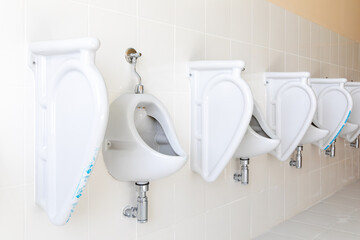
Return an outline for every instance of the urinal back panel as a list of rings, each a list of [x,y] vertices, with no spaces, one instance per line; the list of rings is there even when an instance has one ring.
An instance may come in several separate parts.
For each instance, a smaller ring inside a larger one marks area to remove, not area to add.
[[[353,107],[348,121],[356,124],[359,126],[356,130],[347,136],[347,140],[350,142],[354,141],[358,136],[360,133],[360,83],[358,82],[349,82],[345,84],[345,88],[350,94],[352,98],[353,102]]]
[[[108,114],[108,106],[106,88],[101,75],[94,65],[94,55],[99,45],[97,39],[79,39],[51,42],[41,42],[30,45],[30,66],[34,72],[36,84],[36,136],[35,151],[36,189],[35,202],[46,211],[50,220],[55,224],[60,225],[67,222],[83,191],[97,156],[105,131]]]
[[[251,92],[248,86],[240,76],[240,72],[244,65],[242,61],[205,61],[203,62],[194,62],[190,63],[191,96],[191,164],[192,170],[198,173],[207,181],[214,181],[219,175],[233,156],[245,133],[251,117],[253,106],[253,102]]]
[[[352,100],[350,95],[344,88],[344,84],[346,81],[346,79],[309,79],[310,86],[314,91],[317,97],[317,110],[314,119],[314,123],[320,128],[330,130],[327,136],[316,143],[320,148],[327,149],[330,145],[336,138],[340,132],[347,121],[350,115],[352,107]]]
[[[316,109],[316,101],[314,93],[306,84],[309,73],[300,73],[272,73],[254,74],[249,76],[250,81],[262,82],[263,86],[265,89],[265,98],[256,98],[257,102],[263,100],[264,102],[260,103],[266,110],[266,122],[276,136],[280,139],[280,144],[270,153],[279,159],[279,160],[284,161],[288,159],[305,134],[310,125]],[[255,86],[261,84],[252,84]]]

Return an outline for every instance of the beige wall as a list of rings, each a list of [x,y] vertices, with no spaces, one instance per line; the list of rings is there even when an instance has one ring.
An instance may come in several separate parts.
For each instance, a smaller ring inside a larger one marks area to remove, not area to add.
[[[360,1],[356,0],[287,0],[268,0],[268,1],[295,13],[303,17],[319,24],[334,31],[359,42],[360,42]]]

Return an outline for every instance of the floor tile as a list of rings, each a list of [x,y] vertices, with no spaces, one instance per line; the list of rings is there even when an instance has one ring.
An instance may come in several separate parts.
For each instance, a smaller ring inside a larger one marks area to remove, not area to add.
[[[327,227],[328,227],[336,222],[338,218],[334,216],[331,216],[314,212],[306,211],[304,212],[303,212],[290,219],[292,221],[294,221],[312,225],[326,228]]]
[[[347,233],[337,231],[329,230],[319,235],[315,240],[358,240],[360,239],[359,236]]]
[[[269,233],[264,234],[254,239],[257,240],[300,240],[301,238],[285,236],[274,233],[269,232]]]
[[[270,230],[270,232],[276,233],[282,235],[291,237],[293,236],[305,239],[313,239],[320,235],[323,232],[327,230],[325,229],[320,227],[293,221],[285,221],[285,222],[277,226]]]

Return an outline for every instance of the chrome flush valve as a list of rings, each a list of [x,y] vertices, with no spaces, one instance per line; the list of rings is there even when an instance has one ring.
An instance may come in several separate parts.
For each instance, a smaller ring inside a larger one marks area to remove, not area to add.
[[[142,80],[139,74],[137,73],[136,68],[137,59],[142,56],[142,54],[137,52],[134,48],[128,48],[125,53],[125,59],[132,65],[134,74],[136,75],[138,82],[138,83],[135,87],[135,93],[138,94],[143,94],[144,92],[144,87],[142,84]]]
[[[351,144],[350,142],[350,146],[355,148],[359,148],[359,137],[357,137]]]
[[[138,223],[146,223],[148,220],[148,199],[146,195],[146,193],[149,189],[149,182],[136,182],[135,184],[137,191],[138,196],[137,197],[137,205],[135,206],[127,205],[123,210],[123,215],[130,218],[137,218]]]
[[[335,146],[336,138],[325,151],[325,154],[331,157],[335,157]]]
[[[303,150],[303,146],[297,146],[296,153],[296,157],[295,159],[291,159],[289,163],[291,167],[292,166],[293,166],[299,169],[300,168],[302,168],[302,156],[301,151]]]
[[[233,178],[235,181],[240,182],[245,185],[249,184],[249,166],[248,168],[249,162],[249,158],[240,158],[241,172],[239,173],[234,173]]]

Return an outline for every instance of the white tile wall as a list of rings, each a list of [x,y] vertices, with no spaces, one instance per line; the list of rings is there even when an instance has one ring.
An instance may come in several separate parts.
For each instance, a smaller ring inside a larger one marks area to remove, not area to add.
[[[234,183],[231,177],[238,164],[233,160],[215,183],[206,183],[190,170],[189,163],[173,177],[151,183],[150,198],[150,223],[142,225],[121,216],[121,211],[124,206],[134,200],[133,186],[128,183],[117,182],[108,175],[100,155],[88,187],[71,221],[64,227],[52,226],[43,212],[34,204],[33,195],[34,95],[34,83],[31,73],[26,67],[27,43],[31,41],[91,36],[99,37],[102,44],[97,54],[96,63],[105,78],[111,101],[123,92],[132,90],[134,84],[129,65],[124,60],[125,48],[134,47],[144,54],[139,61],[138,70],[143,77],[146,91],[152,93],[164,101],[174,121],[179,138],[184,148],[189,152],[189,81],[186,75],[186,62],[191,60],[212,59],[241,59],[246,61],[246,72],[271,71],[310,71],[313,77],[346,77],[350,80],[360,81],[359,44],[322,27],[262,0],[53,0],[14,0],[0,2],[1,55],[0,106],[3,112],[0,124],[0,238],[16,240],[45,239],[89,240],[108,239],[137,240],[143,239],[170,240],[210,239],[221,240],[249,239],[264,232],[276,224],[308,207],[349,183],[359,178],[359,151],[350,149],[340,138],[337,143],[338,149],[336,158],[328,160],[318,148],[306,145],[304,153],[304,166],[302,170],[290,169],[287,162],[282,163],[267,154],[251,159],[251,182],[249,187]]]

